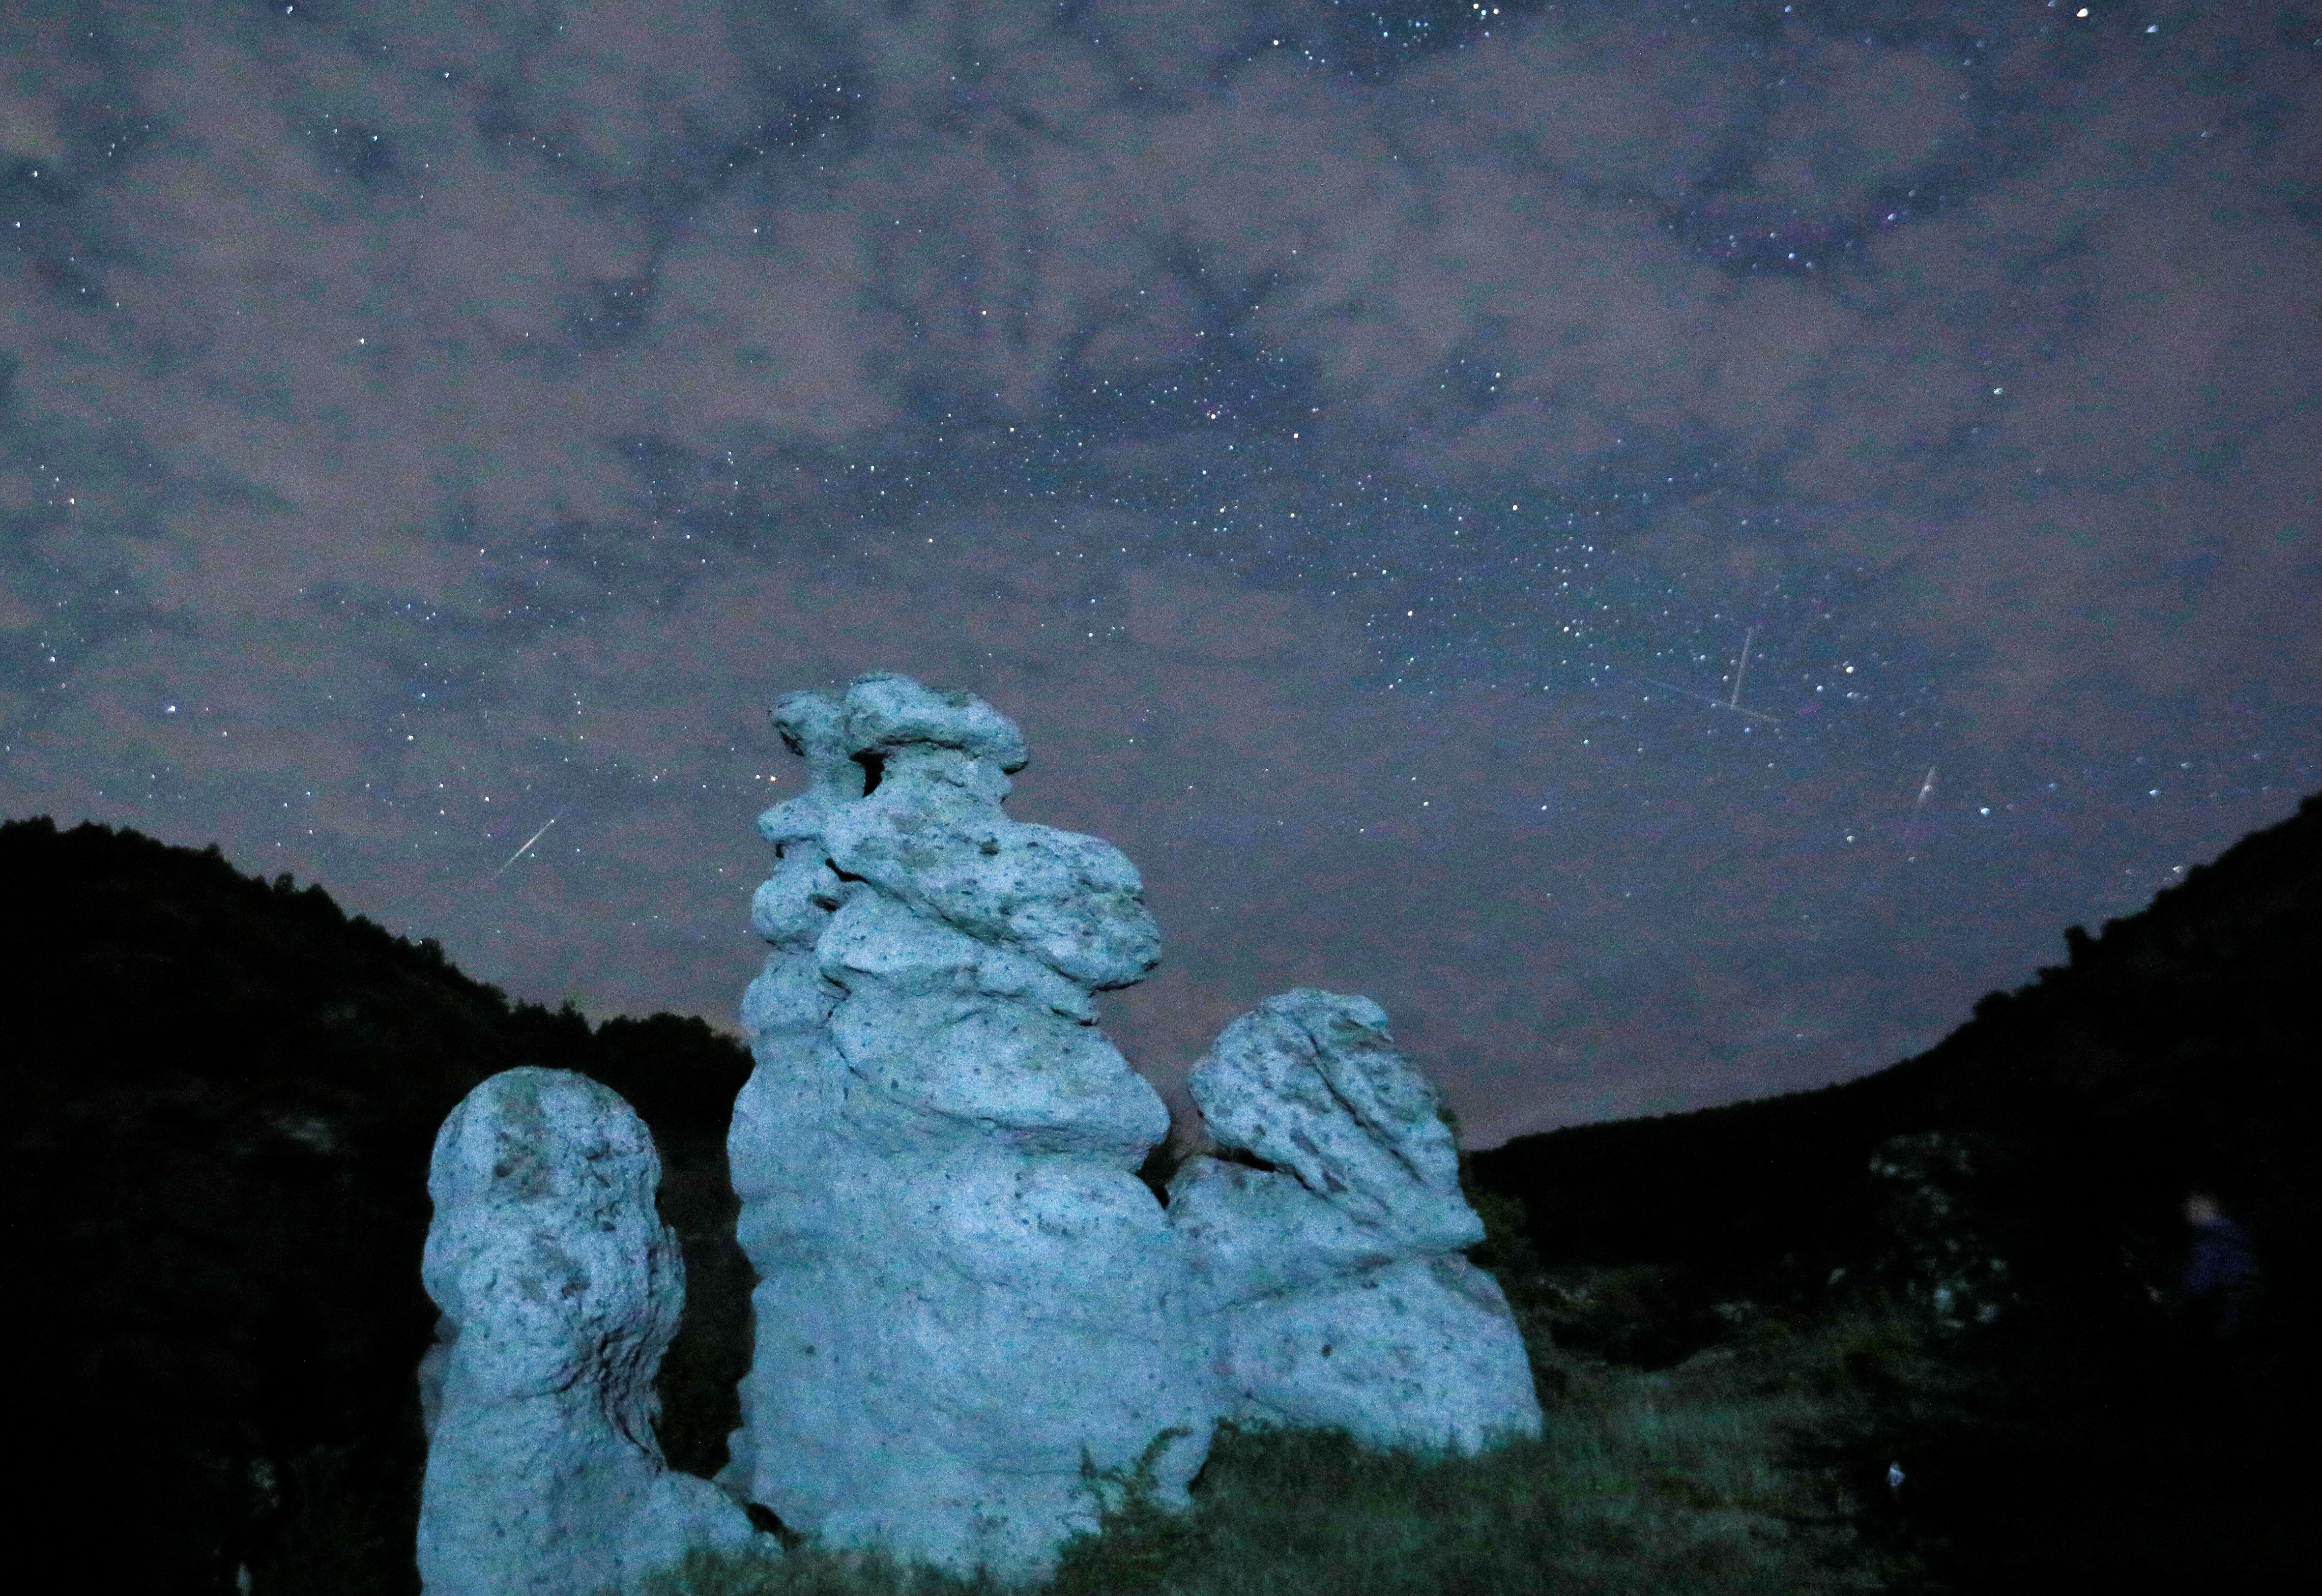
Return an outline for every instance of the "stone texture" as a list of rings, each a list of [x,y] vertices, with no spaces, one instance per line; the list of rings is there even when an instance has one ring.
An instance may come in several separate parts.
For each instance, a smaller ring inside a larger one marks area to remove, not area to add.
[[[1206,1454],[1214,1403],[1180,1243],[1135,1170],[1168,1129],[1166,1108],[1096,1028],[1093,991],[1136,982],[1158,961],[1159,938],[1133,867],[1103,842],[1010,819],[1000,807],[1027,757],[1017,727],[980,699],[874,674],[837,694],[796,693],[776,707],[774,723],[812,776],[809,790],[759,817],[779,862],[753,901],[753,926],[774,949],[742,1005],[757,1068],[736,1103],[729,1145],[742,1245],[758,1272],[755,1353],[725,1483],[831,1546],[884,1545],[964,1573],[981,1563],[1006,1579],[1038,1577],[1070,1533],[1097,1521],[1080,1468],[1133,1466],[1156,1437],[1176,1430],[1156,1467],[1162,1500],[1178,1501]]]
[[[482,1081],[449,1116],[435,1142],[428,1183],[435,1208],[422,1264],[425,1285],[442,1312],[438,1343],[420,1371],[430,1435],[416,1553],[426,1596],[589,1596],[675,1564],[694,1546],[772,1548],[772,1537],[755,1537],[741,1507],[708,1482],[667,1470],[651,1425],[657,1409],[652,1381],[682,1314],[684,1278],[678,1242],[655,1212],[660,1163],[644,1126],[615,1092],[572,1072],[523,1067]]]
[[[1213,1319],[1223,1415],[1288,1427],[1342,1427],[1370,1446],[1476,1451],[1499,1431],[1537,1436],[1541,1419],[1521,1336],[1496,1282],[1460,1254],[1485,1236],[1483,1225],[1460,1193],[1456,1148],[1431,1085],[1394,1047],[1383,1010],[1368,999],[1302,989],[1270,999],[1229,1026],[1187,1081],[1219,1156],[1194,1155],[1172,1178],[1168,1220],[1185,1243]]]

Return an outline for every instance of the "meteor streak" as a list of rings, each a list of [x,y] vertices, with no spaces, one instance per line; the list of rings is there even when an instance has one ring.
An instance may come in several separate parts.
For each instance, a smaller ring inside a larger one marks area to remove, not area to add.
[[[487,880],[495,881],[519,859],[561,818],[564,811],[559,811],[511,855]]]
[[[1936,767],[1931,764],[1915,801],[1906,829],[1906,862],[1915,862],[1917,830],[1921,813],[1933,788]]]
[[[1739,711],[1739,700],[1743,674],[1746,670],[1751,642],[1754,636],[1754,626],[1746,630],[1734,679],[1732,693],[1728,707]]]
[[[1726,708],[1747,718],[1779,724],[1778,717],[1767,714],[1742,708],[1736,704],[1690,689],[1641,672],[1633,672],[1641,679],[1664,689],[1704,702],[1713,707]]]
[[[1640,672],[1632,672],[1645,681],[1668,691],[1698,700],[1714,707],[1725,708],[1746,718],[1780,725],[1778,716],[1743,708],[1739,704],[1742,676],[1746,670],[1754,627],[1746,630],[1731,694],[1728,698],[1722,699]]]

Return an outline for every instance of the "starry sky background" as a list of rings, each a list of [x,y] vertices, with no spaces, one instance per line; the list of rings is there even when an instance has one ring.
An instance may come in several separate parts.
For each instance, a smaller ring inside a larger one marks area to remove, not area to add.
[[[1864,1074],[1938,1041],[1981,994],[2061,959],[2061,928],[2124,913],[2322,783],[2322,6],[2001,4],[744,4],[743,0],[13,4],[0,40],[0,813],[108,821],[307,881],[523,999],[614,1013],[697,1012],[727,1029],[759,957],[745,906],[772,862],[751,819],[804,780],[765,723],[775,698],[884,668],[977,691],[1022,725],[1033,753],[1010,812],[1111,840],[1140,867],[1166,944],[1154,980],[1106,1000],[1108,1032],[1169,1098],[1216,1030],[1260,998],[1300,983],[1373,995],[1482,1145],[1559,1124],[1687,1108]]]

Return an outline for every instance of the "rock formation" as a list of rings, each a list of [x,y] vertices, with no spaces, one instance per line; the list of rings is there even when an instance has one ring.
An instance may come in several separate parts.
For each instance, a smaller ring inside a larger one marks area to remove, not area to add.
[[[1498,1431],[1538,1435],[1541,1418],[1522,1338],[1497,1283],[1460,1254],[1484,1238],[1484,1226],[1460,1193],[1456,1150],[1431,1084],[1394,1049],[1384,1012],[1371,1000],[1302,989],[1268,999],[1229,1026],[1187,1081],[1221,1157],[1194,1155],[1171,1181],[1170,1227],[1185,1240],[1214,1319],[1223,1414],[1291,1427],[1341,1426],[1370,1446],[1476,1450]]]
[[[1081,1469],[1130,1466],[1165,1436],[1155,1473],[1163,1500],[1177,1501],[1205,1455],[1214,1405],[1179,1242],[1135,1170],[1168,1129],[1165,1105],[1096,1029],[1093,991],[1137,982],[1158,962],[1158,934],[1129,861],[1102,841],[1013,821],[1000,807],[1027,755],[1017,727],[980,699],[882,674],[860,678],[842,696],[801,692],[778,705],[774,725],[809,766],[812,786],[759,818],[779,863],[753,902],[753,926],[775,949],[743,1001],[756,1070],[736,1102],[729,1145],[742,1245],[757,1271],[755,1349],[726,1483],[831,1546],[875,1542],[964,1573],[980,1563],[1004,1578],[1037,1577],[1071,1532],[1097,1521]]]
[[[681,1315],[685,1281],[677,1241],[655,1213],[660,1163],[644,1126],[615,1092],[571,1072],[521,1067],[487,1079],[453,1110],[436,1138],[428,1182],[435,1210],[425,1247],[423,1282],[442,1312],[438,1345],[422,1368],[423,1402],[431,1418],[416,1555],[425,1596],[583,1596],[679,1563],[691,1546],[744,1547],[754,1535],[742,1509],[708,1482],[667,1470],[651,1425],[657,1408],[652,1382]]]

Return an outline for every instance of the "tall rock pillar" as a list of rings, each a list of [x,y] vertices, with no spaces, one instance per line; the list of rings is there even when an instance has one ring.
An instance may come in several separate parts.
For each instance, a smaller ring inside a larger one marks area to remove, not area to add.
[[[1018,728],[981,699],[882,673],[861,678],[843,694],[792,694],[773,713],[787,744],[807,761],[812,786],[758,821],[779,862],[753,902],[753,926],[774,948],[742,1007],[757,1067],[736,1105],[729,1145],[742,1245],[756,1269],[755,1351],[726,1483],[832,1546],[873,1542],[964,1573],[981,1563],[1007,1579],[1038,1575],[1070,1533],[1097,1522],[1081,1468],[1133,1466],[1156,1444],[1160,1496],[1179,1502],[1205,1455],[1215,1406],[1181,1243],[1135,1171],[1169,1128],[1166,1106],[1095,1027],[1094,991],[1135,983],[1158,962],[1159,936],[1129,862],[1102,841],[1011,820],[1000,807],[1027,756]]]

